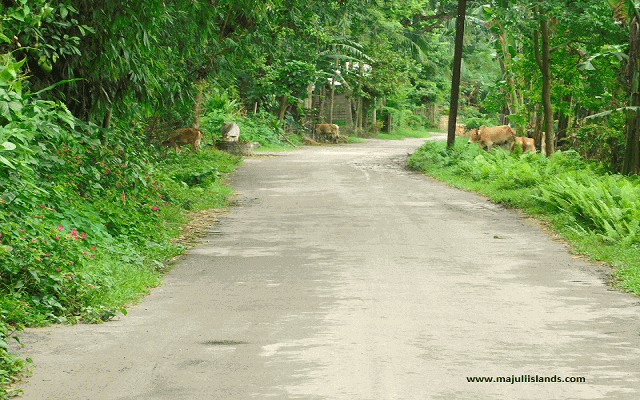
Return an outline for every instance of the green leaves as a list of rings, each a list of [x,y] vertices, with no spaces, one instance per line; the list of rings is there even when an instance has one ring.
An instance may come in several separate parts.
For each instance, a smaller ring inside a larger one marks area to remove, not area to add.
[[[11,83],[15,82],[17,80],[20,69],[24,64],[26,62],[26,58],[25,58],[18,62],[10,63],[4,66],[0,65],[0,87],[7,86]]]

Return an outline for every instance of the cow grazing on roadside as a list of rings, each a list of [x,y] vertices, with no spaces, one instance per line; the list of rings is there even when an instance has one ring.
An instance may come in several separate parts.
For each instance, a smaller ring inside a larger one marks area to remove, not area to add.
[[[230,142],[238,141],[240,130],[239,126],[234,122],[224,122],[221,128],[222,140]]]
[[[516,137],[514,142],[511,148],[512,153],[515,148],[516,144],[520,144],[521,147],[523,152],[527,151],[531,151],[536,152],[536,149],[534,139],[526,137]]]
[[[339,126],[335,124],[316,124],[314,128],[315,134],[318,139],[324,140],[328,140],[334,143],[338,143],[339,133]]]
[[[193,152],[199,150],[202,136],[202,132],[198,129],[194,128],[181,128],[174,131],[168,132],[165,138],[161,144],[169,147],[173,147],[176,152],[179,152],[179,147],[187,144],[191,144]]]
[[[501,146],[505,150],[510,150],[515,140],[515,131],[507,125],[492,127],[487,127],[483,125],[479,129],[470,131],[468,143],[477,143],[482,148],[490,152],[493,145]]]

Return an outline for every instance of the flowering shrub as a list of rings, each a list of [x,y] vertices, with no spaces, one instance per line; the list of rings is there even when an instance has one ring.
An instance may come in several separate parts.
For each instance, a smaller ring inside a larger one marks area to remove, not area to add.
[[[87,292],[94,290],[96,286],[87,281],[83,274],[77,271],[89,260],[93,258],[92,249],[86,243],[86,233],[76,229],[66,230],[62,225],[52,226],[40,216],[19,219],[13,214],[0,217],[0,284],[4,293],[13,293],[13,297],[24,301],[20,308],[25,315],[33,311],[43,313],[54,319],[61,319],[67,316],[80,314],[82,306],[82,298]],[[29,318],[21,318],[16,321],[23,321]],[[11,313],[17,310],[7,310]]]

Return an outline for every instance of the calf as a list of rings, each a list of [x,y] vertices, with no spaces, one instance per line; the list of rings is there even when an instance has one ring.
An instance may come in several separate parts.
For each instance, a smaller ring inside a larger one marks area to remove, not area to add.
[[[511,151],[512,153],[515,148],[516,144],[520,144],[521,147],[523,152],[530,150],[536,153],[536,149],[534,139],[526,137],[516,137],[514,142],[511,147]]]
[[[490,152],[493,145],[498,145],[507,150],[511,149],[515,140],[515,131],[507,125],[492,127],[487,127],[483,125],[478,129],[470,131],[468,143],[472,143],[477,142],[480,147]]]
[[[176,152],[179,152],[179,147],[186,144],[191,144],[193,152],[199,150],[202,133],[199,129],[193,128],[181,128],[174,131],[168,132],[165,138],[161,144],[169,147],[173,147]]]
[[[316,124],[314,130],[316,135],[321,139],[326,138],[335,143],[339,142],[338,141],[339,135],[339,126],[335,124]]]
[[[224,122],[221,128],[222,139],[226,141],[231,142],[238,141],[240,130],[239,126],[234,122]]]

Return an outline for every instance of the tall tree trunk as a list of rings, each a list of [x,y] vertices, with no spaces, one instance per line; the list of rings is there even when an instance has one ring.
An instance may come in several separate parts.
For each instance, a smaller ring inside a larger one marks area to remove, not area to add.
[[[628,90],[630,107],[640,107],[640,86],[639,82],[640,76],[640,21],[637,14],[633,14],[630,23],[629,59],[627,67],[627,78],[629,86]],[[625,148],[622,173],[627,174],[640,174],[640,110],[627,110],[626,128],[626,144]]]
[[[378,133],[377,122],[377,106],[376,101],[377,103],[377,98],[374,97],[373,99],[372,116],[372,125],[375,133]]]
[[[313,87],[314,87],[313,83],[309,83],[308,87],[307,88],[307,97],[304,101],[304,108],[308,109],[312,108],[313,100]]]
[[[456,26],[456,34],[454,52],[453,72],[451,92],[450,110],[448,128],[447,147],[452,147],[455,141],[456,122],[458,111],[460,76],[464,34],[464,25],[466,14],[466,0],[459,0],[458,2]]]
[[[329,115],[328,122],[329,124],[333,124],[334,101],[335,95],[335,89],[336,85],[335,78],[338,74],[334,72],[333,79],[332,77],[331,84],[330,100],[329,109]],[[338,70],[339,66],[339,61],[337,58],[335,61],[335,69]],[[334,52],[337,52],[337,48],[334,44]]]
[[[109,107],[105,113],[102,124],[102,128],[109,129],[112,117],[112,107]]]
[[[353,132],[354,127],[353,120],[353,111],[352,102],[351,98],[347,96],[345,100],[346,101],[345,105],[346,111],[346,128],[345,133],[349,133]]]
[[[319,123],[325,123],[326,117],[325,109],[326,107],[326,86],[322,86],[320,93],[320,103],[318,119],[319,119]]]
[[[285,93],[282,98],[280,106],[278,113],[278,119],[279,121],[283,121],[288,104],[289,93]]]
[[[539,105],[536,105],[536,109],[534,115],[535,119],[535,123],[533,137],[535,145],[537,149],[542,149],[542,146],[544,146],[544,143],[542,143],[542,126],[543,118],[542,114],[538,111]]]
[[[542,75],[542,99],[544,119],[544,124],[546,135],[546,143],[542,143],[545,147],[547,156],[550,156],[555,150],[555,138],[553,114],[553,109],[551,101],[551,82],[550,59],[550,33],[547,16],[544,12],[538,11],[536,6],[536,14],[539,20],[540,27],[540,31],[534,31],[534,37],[535,57]],[[542,35],[542,52],[540,52],[539,42]]]
[[[356,121],[356,128],[359,133],[364,131],[363,130],[363,125],[364,127],[363,120],[363,99],[364,98],[360,97],[357,100]]]
[[[333,122],[334,101],[335,95],[335,86],[333,82],[332,82],[331,86],[329,102],[328,119],[327,123],[332,124]]]
[[[568,130],[571,122],[571,115],[572,103],[573,99],[572,96],[572,92],[563,97],[562,101],[568,103],[568,110],[566,113],[561,110],[558,113],[558,130],[556,139],[556,143],[559,144],[563,142],[566,139]]]

